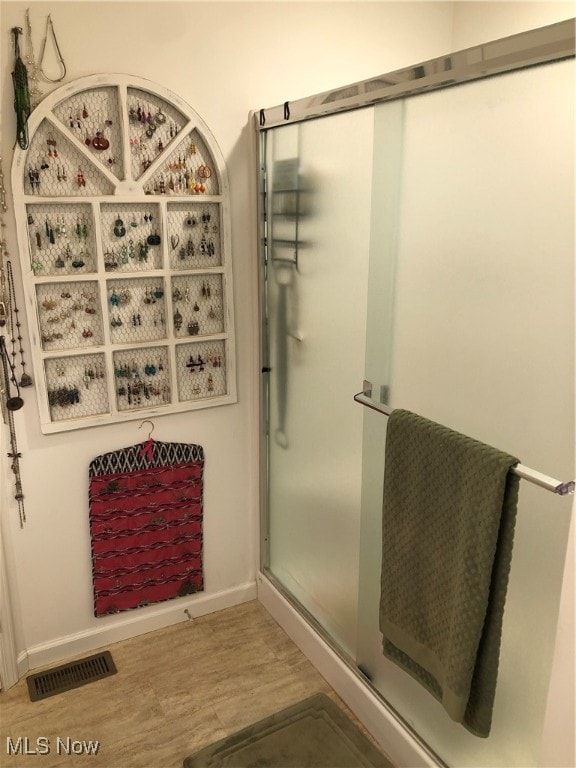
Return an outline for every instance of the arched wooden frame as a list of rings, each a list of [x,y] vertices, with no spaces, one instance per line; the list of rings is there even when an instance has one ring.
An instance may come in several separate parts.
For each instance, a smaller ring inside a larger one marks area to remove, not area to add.
[[[42,432],[49,433],[236,402],[233,294],[231,262],[229,190],[224,160],[212,135],[197,113],[177,95],[149,81],[128,75],[96,75],[73,81],[47,96],[28,118],[28,149],[16,148],[12,168],[12,184],[17,217],[17,232]]]

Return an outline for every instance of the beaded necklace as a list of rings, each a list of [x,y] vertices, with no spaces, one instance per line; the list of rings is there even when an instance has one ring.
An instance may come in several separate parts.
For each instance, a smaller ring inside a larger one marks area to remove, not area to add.
[[[11,460],[11,469],[15,478],[15,487],[14,496],[18,505],[20,525],[22,528],[26,519],[19,462],[21,455],[18,450],[14,416],[14,412],[22,407],[24,402],[20,396],[20,391],[15,372],[16,345],[17,341],[23,371],[20,386],[32,385],[32,380],[26,372],[20,330],[19,312],[15,299],[14,282],[11,262],[8,259],[4,270],[4,260],[8,255],[4,231],[5,225],[4,216],[7,211],[6,192],[0,157],[0,310],[0,329],[8,328],[12,347],[11,353],[7,350],[5,333],[0,334],[0,402],[3,421],[8,424],[10,437],[10,450],[7,455]],[[12,395],[12,385],[16,390],[16,396]]]

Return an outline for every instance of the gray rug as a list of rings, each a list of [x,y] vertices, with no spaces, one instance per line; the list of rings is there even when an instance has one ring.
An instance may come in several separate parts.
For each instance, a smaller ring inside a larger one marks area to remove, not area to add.
[[[322,693],[310,698],[273,715],[226,738],[186,758],[182,768],[395,768],[392,764],[366,737],[335,703]]]

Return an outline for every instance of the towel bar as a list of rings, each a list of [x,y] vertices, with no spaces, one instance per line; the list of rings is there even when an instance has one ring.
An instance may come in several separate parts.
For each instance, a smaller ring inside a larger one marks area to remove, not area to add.
[[[511,471],[519,477],[548,490],[562,496],[576,493],[576,481],[560,481],[525,466],[519,463]],[[389,417],[394,409],[387,405],[376,403],[366,395],[369,390],[354,394],[353,400],[360,404]],[[369,382],[365,382],[365,387],[368,383]]]

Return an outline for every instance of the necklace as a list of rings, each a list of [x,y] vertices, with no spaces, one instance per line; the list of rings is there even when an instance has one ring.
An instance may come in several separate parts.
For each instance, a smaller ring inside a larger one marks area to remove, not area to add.
[[[11,364],[12,376],[16,385],[15,371],[16,345],[18,341],[18,350],[22,372],[20,383],[21,387],[31,386],[33,382],[31,377],[26,371],[20,328],[19,309],[16,303],[16,298],[12,265],[10,261],[5,239],[2,231],[5,227],[4,216],[7,211],[6,193],[2,168],[2,159],[0,156],[0,327],[8,326],[11,335],[10,339],[12,348],[12,359]],[[6,269],[2,266],[6,257]]]
[[[27,70],[20,56],[18,37],[22,32],[21,27],[15,27],[11,29],[14,37],[15,60],[14,69],[12,76],[14,91],[14,107],[16,114],[16,138],[19,146],[23,149],[28,149],[28,130],[27,123],[30,112],[30,101],[28,87],[28,75]]]
[[[3,265],[8,253],[3,231],[5,226],[4,216],[7,211],[6,192],[0,156],[0,311],[0,329],[4,327],[9,321],[12,346],[12,356],[8,352],[4,333],[0,334],[0,407],[4,423],[8,423],[10,438],[10,450],[7,455],[11,460],[11,469],[15,478],[15,489],[14,496],[18,505],[20,527],[23,527],[26,519],[19,461],[22,455],[18,452],[17,439],[13,412],[20,409],[23,404],[15,374],[16,340],[18,338],[23,371],[21,385],[26,386],[33,381],[25,372],[18,311],[15,300],[13,276],[11,262],[6,261],[6,274]],[[11,385],[16,387],[16,396],[11,395]]]
[[[15,478],[15,488],[14,497],[18,505],[20,527],[23,528],[26,519],[19,461],[22,455],[18,452],[16,433],[14,421],[14,410],[18,410],[24,404],[20,397],[10,397],[10,387],[11,377],[9,371],[10,367],[8,353],[5,344],[4,336],[0,336],[0,355],[2,368],[0,386],[0,393],[2,397],[2,411],[4,422],[8,422],[10,437],[10,450],[7,455],[11,460],[11,469]]]
[[[26,371],[26,366],[24,358],[24,351],[22,346],[21,325],[19,318],[19,310],[15,298],[14,280],[11,261],[7,261],[6,265],[6,269],[8,277],[8,296],[9,310],[12,353],[11,351],[12,361],[11,367],[14,383],[16,384],[15,368],[16,348],[16,342],[18,342],[18,353],[20,357],[20,364],[22,369],[22,373],[19,384],[22,387],[31,386],[33,382],[31,377]]]
[[[28,76],[30,85],[29,89],[30,105],[32,109],[36,107],[42,98],[42,93],[38,85],[38,68],[35,59],[33,47],[32,30],[29,9],[26,9],[27,53],[26,62],[28,66]]]
[[[8,256],[8,252],[3,230],[5,226],[4,219],[4,215],[7,211],[6,196],[6,191],[4,187],[1,162],[0,156],[0,327],[6,326],[8,315],[8,296],[5,273],[3,268],[4,258]]]

